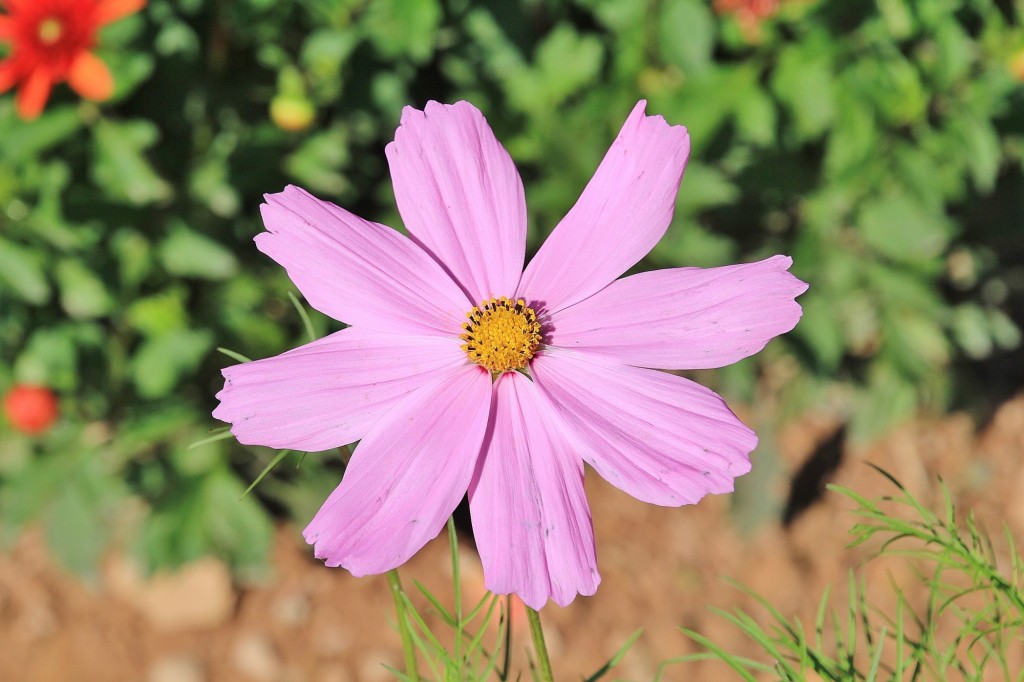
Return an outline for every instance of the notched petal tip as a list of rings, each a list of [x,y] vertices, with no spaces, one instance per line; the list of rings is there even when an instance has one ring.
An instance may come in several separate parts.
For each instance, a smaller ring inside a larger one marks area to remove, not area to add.
[[[304,189],[294,184],[287,184],[280,192],[264,193],[264,204],[260,205],[285,205],[293,201],[309,200],[318,203],[322,202]]]
[[[680,136],[676,139],[685,139],[686,150],[689,151],[689,135],[688,128],[681,124],[670,124],[662,114],[646,115],[647,100],[642,99],[637,102],[623,126],[624,131],[631,125],[639,128],[644,125],[647,129],[639,132],[646,134],[659,134],[667,130],[674,136]]]

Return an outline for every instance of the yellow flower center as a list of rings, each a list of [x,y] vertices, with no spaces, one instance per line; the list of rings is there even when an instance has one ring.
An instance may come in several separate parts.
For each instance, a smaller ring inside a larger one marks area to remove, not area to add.
[[[40,22],[38,26],[38,37],[43,44],[49,46],[57,42],[61,37],[63,33],[63,27],[60,21],[56,18],[52,17],[48,17]]]
[[[489,369],[493,375],[524,368],[532,358],[541,340],[541,326],[533,309],[527,306],[523,299],[513,301],[505,297],[488,299],[467,313],[469,321],[463,325],[464,333],[459,336],[465,343],[461,346],[471,361]]]

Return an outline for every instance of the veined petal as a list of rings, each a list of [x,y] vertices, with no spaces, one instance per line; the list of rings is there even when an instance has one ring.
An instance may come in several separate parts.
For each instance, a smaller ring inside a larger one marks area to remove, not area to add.
[[[592,525],[583,484],[583,461],[571,452],[561,426],[533,382],[520,373],[512,372],[502,375],[494,386],[493,427],[468,492],[474,532],[488,590],[500,594],[515,593],[531,608],[540,609],[550,598],[563,607],[572,601],[577,594],[593,595],[599,583]]]
[[[33,120],[41,114],[49,97],[53,84],[52,76],[46,69],[36,68],[28,74],[19,87],[16,97],[16,107],[19,115],[26,120]]]
[[[681,179],[690,149],[690,138],[684,126],[668,126],[662,116],[645,116],[646,101],[640,101],[630,115],[580,198],[547,239],[525,270],[517,295],[552,313],[584,299],[602,289],[639,261],[661,239],[670,223]]]
[[[553,346],[585,351],[637,366],[667,369],[699,369],[725,366],[760,351],[773,337],[792,330],[803,312],[794,299],[807,289],[807,285],[788,272],[793,260],[785,256],[776,256],[759,262],[706,269],[680,268],[646,272],[618,280],[589,298],[551,316],[548,343]]]
[[[114,82],[113,77],[108,67],[99,57],[89,52],[82,52],[73,60],[68,73],[68,84],[81,96],[87,99],[99,101],[106,100],[114,93]]]
[[[530,368],[537,384],[567,424],[574,428],[575,444],[583,456],[607,481],[640,500],[666,506],[678,506],[696,502],[707,494],[731,492],[734,479],[750,470],[749,453],[756,447],[757,435],[740,422],[717,394],[685,378],[653,370],[637,368],[580,352],[548,350],[535,357]]]
[[[315,546],[315,555],[329,566],[342,566],[356,576],[381,573],[401,565],[439,532],[469,487],[489,418],[491,375],[478,365],[468,365],[446,372],[438,380],[407,396],[370,429],[355,451],[342,481],[304,531],[305,540]]]
[[[348,444],[362,438],[381,416],[401,401],[406,395],[466,362],[457,340],[434,337],[406,337],[354,328],[348,328],[278,356],[224,368],[225,386],[216,396],[221,402],[213,413],[214,417],[232,424],[232,432],[241,443],[310,451],[319,451]]]
[[[141,10],[146,4],[146,0],[99,0],[95,10],[95,18],[97,25],[101,26],[120,19]]]
[[[509,155],[497,140],[480,111],[463,100],[451,106],[430,101],[423,112],[406,106],[394,141],[386,147],[398,207],[408,232],[446,268],[475,304],[493,296],[511,296],[518,285],[524,262],[526,227],[526,208],[522,181]]]
[[[261,210],[268,231],[255,237],[257,247],[285,268],[292,280],[315,309],[348,324],[401,333],[458,336],[466,313],[472,305],[457,285],[432,258],[401,234],[385,226],[364,220],[333,204],[318,199],[300,188],[290,186],[280,193],[267,195]]]

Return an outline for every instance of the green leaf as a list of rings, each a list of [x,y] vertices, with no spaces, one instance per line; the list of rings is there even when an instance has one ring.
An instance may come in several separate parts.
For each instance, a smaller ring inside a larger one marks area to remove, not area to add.
[[[162,24],[153,44],[154,49],[160,56],[182,55],[194,56],[199,54],[202,48],[200,39],[193,28],[183,21],[177,20],[166,20]]]
[[[968,76],[972,64],[975,60],[978,46],[966,32],[959,22],[951,16],[936,27],[934,38],[938,51],[938,58],[935,63],[933,73],[938,88],[945,89]]]
[[[707,3],[700,0],[672,0],[661,4],[660,19],[657,23],[660,52],[666,61],[679,67],[684,73],[692,75],[706,72],[710,65],[715,36],[714,19]]]
[[[1022,339],[1022,332],[1017,323],[1001,310],[992,309],[987,312],[993,339],[999,348],[1006,351],[1016,350],[1021,345]]]
[[[876,262],[868,264],[860,269],[861,273],[866,275],[878,301],[887,306],[894,306],[915,310],[934,318],[939,318],[946,309],[946,305],[938,291],[934,287],[930,278],[917,271],[902,267]]]
[[[804,141],[819,137],[831,123],[835,114],[835,94],[831,61],[832,50],[827,42],[816,39],[789,45],[779,53],[777,64],[771,83],[774,91],[783,105],[791,113],[797,141]]]
[[[185,374],[195,369],[212,346],[212,334],[207,330],[180,330],[145,340],[131,360],[132,378],[142,398],[159,398],[169,394]]]
[[[5,288],[23,301],[36,305],[46,302],[50,296],[50,286],[43,269],[44,257],[39,253],[16,244],[0,237],[0,287]]]
[[[153,261],[149,242],[143,235],[136,231],[128,229],[123,229],[116,232],[112,237],[110,241],[111,250],[118,260],[120,283],[126,287],[133,287],[139,285],[151,271]]]
[[[0,157],[12,165],[19,165],[35,159],[51,148],[63,142],[79,132],[82,126],[82,122],[76,108],[65,106],[48,108],[38,119],[28,122],[12,117],[8,119],[0,119],[0,140],[4,140],[0,147]]]
[[[860,442],[871,440],[890,428],[912,417],[918,405],[918,395],[915,385],[895,372],[892,368],[884,364],[875,362],[872,367],[866,389],[858,393],[850,427],[851,438]]]
[[[304,187],[333,196],[339,195],[349,189],[351,184],[341,171],[350,160],[348,130],[342,126],[336,125],[328,129],[314,134],[305,139],[299,148],[286,159],[285,165],[287,172]]]
[[[942,327],[933,319],[908,309],[896,310],[888,321],[886,332],[886,341],[890,356],[905,373],[911,376],[920,376],[941,371],[949,363],[950,351],[949,344]]]
[[[894,38],[902,40],[910,37],[916,28],[914,18],[909,6],[907,0],[877,0],[878,8],[884,20],[889,33]]]
[[[49,507],[42,516],[49,548],[63,565],[80,574],[91,575],[98,569],[100,559],[116,527],[114,523],[120,506],[126,496],[122,481],[97,467],[85,464],[75,469],[64,471],[65,480],[54,489],[49,501]]]
[[[114,49],[108,49],[100,51],[100,56],[108,66],[114,76],[115,88],[109,102],[119,102],[127,98],[138,89],[138,87],[148,80],[155,70],[155,61],[152,55],[144,52],[130,52]]]
[[[194,476],[203,474],[220,465],[223,460],[224,454],[223,445],[220,441],[231,437],[230,430],[212,437],[193,440],[202,432],[195,430],[176,441],[171,452],[170,460],[176,471],[184,476]]]
[[[181,289],[176,287],[166,291],[136,300],[128,308],[126,312],[126,320],[132,328],[147,336],[159,336],[185,327],[187,323],[187,313],[185,309],[185,292]]]
[[[985,193],[990,192],[994,188],[1001,161],[1001,149],[999,136],[991,121],[982,120],[972,115],[963,114],[952,119],[950,123],[950,130],[961,145],[972,180],[980,192]]]
[[[55,274],[60,290],[60,301],[63,308],[74,319],[94,319],[108,314],[114,306],[114,301],[103,282],[97,275],[87,268],[81,260],[65,259],[58,264]]]
[[[418,62],[424,61],[434,52],[437,32],[442,17],[440,6],[436,0],[376,0],[368,5],[362,24],[374,46],[385,58],[407,56]]]
[[[237,259],[230,251],[215,241],[187,227],[178,221],[171,226],[168,236],[158,246],[158,255],[166,270],[175,275],[201,278],[211,280],[227,279],[237,272]]]
[[[775,144],[778,119],[776,107],[771,97],[757,84],[752,83],[745,90],[740,98],[734,113],[737,132],[740,138],[762,146],[769,146]]]
[[[793,334],[805,341],[823,372],[830,373],[837,369],[845,351],[845,342],[842,325],[835,315],[835,309],[828,293],[812,288],[806,295],[800,298],[800,303],[803,308],[803,314]]]
[[[33,461],[0,489],[0,527],[9,541],[23,525],[35,519],[42,521],[50,550],[64,566],[85,575],[93,574],[110,538],[117,528],[116,522],[121,503],[126,499],[126,491],[120,479],[109,470],[108,461],[96,451],[72,447],[64,447]]]
[[[877,252],[895,261],[910,263],[932,259],[942,254],[953,235],[953,225],[943,216],[936,215],[928,211],[907,196],[896,194],[889,194],[864,203],[859,214],[858,227],[861,235],[866,243]]]
[[[673,266],[713,267],[729,263],[735,254],[736,244],[727,237],[706,231],[697,221],[677,217],[673,221],[666,234],[653,249],[650,255],[651,260]]]
[[[849,91],[843,90],[837,96],[839,107],[835,124],[829,135],[826,149],[825,166],[828,175],[837,178],[844,178],[845,174],[858,172],[861,163],[876,156],[879,130],[874,116],[868,104],[863,98]]]
[[[22,381],[44,385],[59,390],[73,390],[78,384],[77,355],[73,329],[70,325],[62,325],[52,328],[38,328],[32,334],[23,350],[18,356],[14,367],[16,376]]]
[[[694,214],[701,210],[729,204],[737,201],[740,197],[740,190],[725,173],[716,167],[705,164],[695,160],[687,164],[678,204],[678,209],[688,214]]]
[[[970,303],[955,307],[952,322],[952,330],[958,344],[969,357],[976,359],[982,359],[989,356],[993,349],[992,339],[989,333],[988,322],[984,310],[976,304]]]
[[[580,34],[568,24],[559,24],[544,39],[538,47],[535,56],[531,86],[540,91],[540,102],[552,107],[558,105],[593,82],[600,70],[604,56],[603,45],[593,36]]]
[[[144,522],[138,548],[149,566],[176,566],[211,552],[225,559],[238,571],[260,572],[265,566],[273,535],[270,519],[253,497],[242,498],[244,488],[232,472],[223,464],[198,476],[188,477],[173,484],[169,496],[157,504]]]
[[[342,29],[330,27],[315,30],[309,34],[302,46],[301,62],[306,68],[315,84],[326,88],[333,81],[337,84],[330,90],[340,93],[340,82],[342,75],[342,67],[358,44],[359,34],[350,28]]]
[[[237,191],[230,183],[226,149],[216,152],[211,152],[192,172],[189,185],[191,193],[199,200],[215,215],[226,218],[235,216],[241,208],[241,201]]]
[[[876,59],[863,59],[858,61],[854,69],[859,71],[862,84],[861,91],[874,102],[882,120],[896,126],[904,126],[922,121],[926,114],[929,96],[921,80],[917,66],[897,52],[894,51]]]
[[[93,127],[93,140],[96,157],[92,170],[94,183],[112,200],[138,206],[166,200],[172,196],[172,187],[159,176],[143,153],[159,139],[159,130],[154,123],[144,120],[118,122],[102,119]]]

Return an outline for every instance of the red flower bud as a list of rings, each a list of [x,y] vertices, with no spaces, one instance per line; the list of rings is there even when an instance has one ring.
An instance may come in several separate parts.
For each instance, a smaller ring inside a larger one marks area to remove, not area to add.
[[[50,427],[58,416],[58,407],[56,397],[52,391],[45,387],[25,385],[16,385],[6,394],[3,404],[5,416],[14,429],[27,434],[34,435],[42,433]]]

